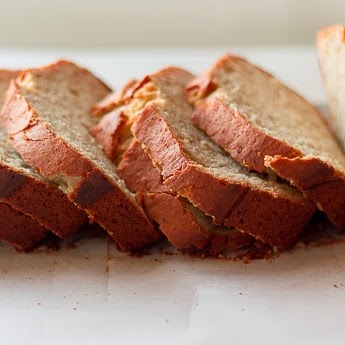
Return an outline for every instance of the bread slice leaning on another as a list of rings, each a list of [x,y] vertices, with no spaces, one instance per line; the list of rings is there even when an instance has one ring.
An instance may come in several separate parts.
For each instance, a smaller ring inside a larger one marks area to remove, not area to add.
[[[12,245],[19,250],[30,250],[36,245],[50,232],[42,226],[31,217],[22,213],[11,206],[1,199],[3,182],[1,176],[1,169],[0,172],[0,241],[5,241]],[[15,78],[18,75],[19,71],[15,70],[0,70],[0,99],[1,101],[9,85],[11,79]],[[0,163],[2,158],[1,150],[3,146],[0,142]]]
[[[50,230],[61,238],[65,238],[83,225],[87,223],[88,219],[86,214],[72,203],[61,190],[54,185],[46,181],[26,164],[12,147],[7,142],[7,136],[5,131],[0,126],[0,201],[7,203],[16,209],[36,220],[40,225]]]
[[[253,237],[233,229],[214,225],[210,217],[206,216],[184,198],[178,196],[164,185],[159,170],[155,168],[151,160],[131,134],[130,129],[138,113],[142,101],[146,102],[147,94],[142,100],[140,86],[142,82],[131,80],[116,94],[102,101],[94,107],[94,115],[98,116],[105,114],[92,132],[101,144],[107,156],[118,163],[117,171],[129,187],[137,196],[149,217],[158,224],[161,230],[172,244],[178,248],[194,252],[200,252],[212,255],[218,255],[222,253],[247,247],[253,243]]]
[[[176,195],[163,182],[159,170],[155,168],[151,160],[144,151],[138,142],[123,131],[125,127],[130,129],[130,104],[127,111],[125,105],[121,111],[112,110],[109,114],[105,115],[96,127],[94,132],[97,138],[103,145],[105,151],[119,163],[117,171],[129,187],[137,196],[149,217],[158,224],[161,230],[172,244],[178,248],[190,251],[199,251],[213,255],[217,255],[230,250],[235,250],[249,246],[253,241],[253,237],[230,228],[226,228],[214,225],[210,217],[206,216],[185,199]],[[107,107],[112,107],[107,103]],[[108,129],[112,129],[112,134]]]
[[[236,228],[264,242],[280,248],[288,248],[299,238],[305,224],[313,213],[314,208],[299,192],[284,184],[280,184],[248,171],[235,162],[221,149],[191,123],[191,118],[193,110],[184,97],[183,88],[194,79],[193,75],[182,69],[171,67],[162,70],[143,79],[128,98],[126,113],[133,125],[131,129],[133,134],[162,176],[164,186],[169,188],[174,193],[189,200],[191,204],[213,218],[215,224]]]
[[[33,244],[41,240],[48,230],[42,230],[45,228],[52,231],[61,238],[65,237],[88,221],[85,213],[77,208],[57,187],[47,182],[24,162],[7,141],[7,136],[5,130],[0,127],[0,201],[12,206],[18,212],[6,210],[1,216],[4,225],[6,222],[5,215],[11,215],[12,218],[7,220],[8,226],[1,229],[3,234],[7,234],[5,238],[15,238],[16,243],[25,243],[21,246],[26,249],[31,248]],[[2,106],[4,97],[12,79],[17,77],[20,71],[0,70],[0,109]],[[17,228],[13,226],[18,223],[23,224],[22,228]],[[17,220],[12,219],[17,214]]]
[[[25,161],[47,180],[57,185],[77,206],[86,211],[92,221],[98,222],[112,237],[120,249],[125,251],[134,250],[157,241],[161,238],[161,234],[156,230],[142,209],[136,202],[133,195],[115,172],[115,167],[105,156],[89,132],[90,128],[95,125],[95,119],[89,115],[91,106],[110,93],[110,89],[89,72],[70,62],[60,61],[44,67],[26,70],[11,84],[1,115],[1,121],[8,133],[10,142]]]
[[[281,177],[287,180],[299,189],[339,228],[345,228],[345,157],[337,141],[329,130],[325,121],[316,109],[300,96],[266,72],[240,57],[230,55],[226,55],[221,58],[203,75],[189,84],[186,89],[190,101],[196,108],[193,117],[193,123],[223,148],[237,161],[249,169],[262,172],[267,168],[272,169]]]
[[[333,25],[335,26],[324,27],[317,33],[316,42],[318,52],[319,64],[328,101],[328,105],[330,110],[330,114],[329,121],[332,128],[336,134],[344,150],[345,148],[345,67],[345,25]]]

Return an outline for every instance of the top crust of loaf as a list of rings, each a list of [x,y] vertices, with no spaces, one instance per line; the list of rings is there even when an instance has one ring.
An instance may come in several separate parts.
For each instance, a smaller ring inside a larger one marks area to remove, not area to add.
[[[187,72],[176,68],[168,68],[150,76],[150,81],[156,85],[160,95],[158,99],[148,104],[132,127],[132,132],[161,173],[165,184],[175,192],[187,198],[197,207],[207,214],[213,217],[216,223],[234,227],[251,234],[262,241],[281,248],[286,248],[292,245],[300,235],[304,225],[314,211],[314,207],[298,194],[282,189],[276,184],[277,191],[268,187],[270,182],[255,185],[256,179],[239,168],[236,163],[226,156],[205,136],[194,127],[188,125],[193,111],[187,104],[182,94],[183,87],[192,80],[193,76]],[[229,167],[234,166],[240,171],[237,179],[221,174],[222,168],[218,171],[211,166],[205,167],[200,163],[206,159],[198,156],[198,152],[192,152],[186,149],[189,140],[190,147],[201,145],[208,155],[207,147],[212,147],[212,153],[214,161],[226,161]],[[187,127],[202,139],[195,143],[187,135],[177,134],[182,125]],[[172,125],[173,117],[177,122]]]
[[[127,135],[132,123],[129,119],[133,117],[133,107],[124,105],[130,103],[135,94],[136,86],[129,93],[129,85],[135,85],[131,82],[115,96],[106,99],[98,104],[99,113],[110,111],[100,121],[94,129],[93,133],[102,146],[109,159],[116,161],[121,157],[117,170],[132,192],[136,193],[137,197],[143,205],[146,212],[150,218],[157,222],[161,230],[174,246],[187,250],[200,250],[216,255],[224,251],[242,248],[251,244],[254,240],[250,235],[239,232],[234,229],[220,227],[213,225],[211,219],[188,203],[186,199],[177,196],[165,185],[159,172],[154,166],[151,160],[142,149],[140,145],[131,135]],[[125,143],[121,140],[125,136]],[[144,84],[138,81],[137,85]],[[121,153],[125,149],[123,157]]]
[[[337,142],[332,135],[318,111],[305,100],[294,92],[286,87],[269,74],[241,58],[229,54],[220,59],[198,80],[191,83],[186,89],[190,101],[198,106],[192,116],[194,124],[207,133],[213,140],[230,153],[233,158],[249,169],[262,172],[268,167],[297,187],[340,228],[345,227],[345,214],[344,210],[345,198],[345,180],[344,176],[345,168],[345,158]],[[335,191],[334,200],[329,200],[330,191],[327,187],[329,181],[317,175],[319,171],[331,167],[333,171],[333,177],[341,188]],[[274,121],[278,119],[280,112],[285,111],[286,106],[290,108],[294,120],[287,126],[278,126]],[[258,111],[258,105],[248,95],[255,91],[264,93],[266,87],[272,93],[274,89],[278,96],[268,93],[264,98],[264,104]],[[305,136],[301,131],[304,125],[306,121],[309,131],[304,145],[294,141],[293,137],[289,138],[292,129],[300,131],[300,139]],[[312,188],[308,189],[302,187],[304,176],[313,176]],[[296,167],[295,172],[285,167],[288,161]],[[268,116],[271,107],[270,102],[276,105],[275,113]],[[236,89],[232,90],[229,85],[237,80]],[[209,84],[213,85],[210,93],[204,90]],[[270,127],[274,125],[281,128],[279,133]],[[257,79],[261,81],[260,85],[256,84],[252,87],[250,82],[257,83]],[[281,129],[285,129],[287,134],[283,136]],[[250,79],[247,78],[250,70]],[[243,75],[243,80],[238,77]]]
[[[159,240],[161,235],[154,229],[152,224],[123,183],[117,176],[112,165],[103,156],[101,150],[96,147],[91,136],[87,133],[91,126],[92,120],[88,113],[92,105],[109,93],[109,89],[89,72],[69,62],[63,61],[58,62],[39,69],[30,69],[21,74],[17,80],[13,82],[7,96],[1,115],[1,120],[9,134],[11,143],[27,162],[47,178],[57,182],[65,191],[69,198],[88,213],[92,221],[97,221],[113,238],[121,250],[133,250]],[[74,129],[66,127],[64,132],[48,121],[44,117],[55,108],[54,120],[58,121],[55,116],[65,113],[71,116],[72,126],[80,128],[80,133],[66,133]],[[76,143],[70,142],[68,138],[75,134],[78,140]],[[47,96],[49,103],[49,108],[44,106],[44,100]],[[53,103],[55,93],[59,95],[58,99]],[[87,149],[97,151],[97,157]],[[71,78],[73,85],[65,78]],[[59,83],[65,86],[59,89]],[[40,89],[46,90],[43,95]],[[81,140],[81,132],[85,136]],[[81,109],[85,109],[81,115]]]
[[[97,117],[101,116],[109,112],[115,108],[125,103],[126,100],[130,99],[135,91],[142,83],[135,79],[131,79],[126,83],[124,87],[119,90],[118,92],[114,92],[110,94],[92,107],[92,114]]]

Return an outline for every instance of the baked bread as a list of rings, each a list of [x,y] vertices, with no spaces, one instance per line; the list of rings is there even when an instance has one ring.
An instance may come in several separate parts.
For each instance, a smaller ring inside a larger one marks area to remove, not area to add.
[[[61,238],[66,237],[88,221],[85,212],[76,207],[66,196],[64,193],[55,186],[49,183],[27,165],[7,142],[7,136],[5,131],[0,126],[0,200],[10,205],[16,209],[32,217],[40,224],[53,232]]]
[[[107,156],[118,164],[117,172],[124,180],[132,192],[136,193],[138,199],[143,205],[145,211],[151,219],[157,223],[164,234],[175,247],[194,252],[199,251],[213,255],[217,255],[223,252],[248,247],[253,241],[253,237],[230,228],[226,228],[214,225],[210,217],[205,215],[184,198],[178,196],[164,185],[160,174],[137,141],[133,139],[130,130],[133,121],[130,120],[133,109],[133,104],[125,105],[131,96],[142,82],[131,80],[117,93],[105,99],[94,107],[95,116],[105,114],[93,130],[93,134],[101,144]]]
[[[324,120],[316,109],[300,96],[285,86],[269,74],[241,58],[233,55],[226,55],[220,59],[200,78],[190,83],[186,89],[190,100],[196,107],[193,117],[193,123],[205,132],[219,145],[230,153],[232,157],[250,170],[264,172],[266,168],[272,169],[280,176],[295,186],[321,210],[325,212],[330,220],[340,228],[345,228],[345,158],[338,143],[329,130]]]
[[[126,115],[134,124],[131,128],[134,135],[160,172],[166,186],[174,193],[186,198],[196,207],[213,218],[216,224],[236,228],[274,246],[281,248],[288,248],[299,238],[304,226],[314,211],[314,207],[296,190],[286,185],[248,171],[235,162],[221,149],[191,123],[192,109],[185,100],[182,89],[194,79],[193,75],[181,69],[171,67],[144,78],[132,91],[126,100]]]
[[[9,243],[19,250],[28,251],[34,248],[49,232],[47,229],[42,226],[35,220],[31,217],[18,211],[6,203],[0,202],[0,241],[4,241]]]
[[[249,246],[253,241],[253,237],[247,234],[242,233],[233,228],[227,228],[214,225],[210,217],[205,216],[201,211],[196,208],[185,199],[176,195],[166,186],[162,182],[161,176],[159,172],[154,166],[149,158],[136,140],[133,140],[131,145],[124,154],[117,170],[119,174],[125,181],[129,188],[134,192],[136,192],[138,197],[141,201],[148,216],[159,224],[161,230],[172,244],[178,248],[188,250],[200,250],[216,255],[228,250],[235,250]]]
[[[83,224],[87,222],[87,217],[85,213],[77,208],[58,188],[44,181],[41,176],[37,174],[31,169],[25,163],[7,142],[7,136],[4,130],[0,126],[0,201],[11,206],[18,211],[9,210],[7,205],[1,207],[5,210],[2,214],[2,224],[10,224],[1,230],[0,239],[1,236],[9,242],[14,241],[17,248],[25,249],[26,250],[33,247],[36,242],[40,241],[47,232],[44,228],[51,230],[60,237],[65,237],[77,229]],[[0,109],[6,92],[11,80],[17,77],[20,71],[0,70]],[[5,215],[12,217],[6,220]],[[34,219],[27,219],[30,217]]]
[[[59,61],[45,67],[25,70],[10,86],[1,114],[1,120],[9,135],[10,142],[25,161],[47,180],[57,185],[77,206],[86,211],[90,219],[100,224],[112,237],[120,249],[126,251],[134,250],[159,240],[162,236],[154,227],[123,182],[116,173],[114,165],[107,159],[88,131],[95,124],[95,120],[89,113],[91,106],[106,96],[110,91],[108,87],[86,70],[66,61]]]
[[[47,230],[30,217],[15,209],[1,200],[1,192],[3,184],[1,177],[0,179],[0,241],[5,241],[13,245],[19,250],[30,250],[40,241],[45,237],[49,230]],[[9,85],[10,80],[16,77],[19,71],[15,70],[0,70],[0,103]],[[0,143],[0,151],[2,150],[2,146]],[[2,156],[0,152],[0,164]],[[0,140],[1,138],[1,128],[0,130]],[[1,168],[0,170],[0,177],[1,175]]]
[[[336,25],[322,28],[318,33],[316,39],[316,43],[318,51],[319,63],[330,111],[329,123],[336,134],[344,150],[345,148],[345,84],[344,80],[345,70],[345,25]]]

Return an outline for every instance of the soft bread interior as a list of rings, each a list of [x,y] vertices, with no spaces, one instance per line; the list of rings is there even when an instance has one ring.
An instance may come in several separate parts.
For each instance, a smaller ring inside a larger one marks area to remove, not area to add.
[[[91,161],[94,165],[105,173],[107,177],[113,180],[117,184],[133,198],[133,194],[129,192],[124,183],[118,176],[111,161],[107,159],[98,143],[90,133],[90,129],[96,124],[97,119],[89,115],[92,106],[105,96],[109,91],[103,84],[90,73],[68,62],[51,65],[49,73],[45,72],[42,73],[40,69],[33,69],[21,76],[16,82],[21,92],[35,110],[44,120],[52,130],[66,142]],[[80,178],[79,176],[54,175],[45,177],[51,181],[58,184],[61,189],[66,193],[72,191]]]
[[[117,161],[121,160],[122,155],[129,145],[133,137],[129,130],[137,117],[148,104],[153,103],[162,109],[169,122],[173,127],[187,152],[201,167],[220,178],[229,178],[240,183],[249,184],[255,189],[263,189],[276,194],[299,198],[303,197],[300,192],[284,183],[276,179],[275,175],[267,176],[250,172],[232,159],[224,150],[217,145],[206,135],[192,124],[191,119],[193,110],[186,100],[180,90],[192,80],[194,76],[184,70],[174,69],[171,74],[172,74],[171,80],[161,82],[159,78],[153,78],[137,90],[127,104],[121,108],[125,113],[129,119],[126,127],[120,139]]]
[[[302,198],[302,195],[298,191],[284,183],[281,183],[270,177],[250,172],[232,159],[226,152],[217,145],[205,134],[194,126],[191,121],[193,110],[186,100],[184,95],[181,91],[185,86],[194,79],[194,76],[184,70],[176,69],[172,69],[170,77],[169,74],[163,78],[155,78],[153,81],[159,91],[157,99],[154,102],[161,110],[167,120],[181,141],[185,150],[200,167],[221,178],[228,178],[239,183],[248,184],[254,189],[266,190],[274,194],[278,194],[282,196]]]
[[[219,87],[208,97],[222,99],[231,109],[238,110],[255,126],[270,136],[281,140],[300,150],[305,157],[318,157],[345,172],[345,157],[336,141],[332,136],[324,120],[315,108],[300,96],[267,73],[243,59],[234,57],[226,57],[217,62],[220,68],[214,68],[213,78]],[[344,96],[338,107],[345,105]],[[344,120],[341,127],[345,127]]]
[[[125,125],[121,132],[119,139],[117,152],[115,162],[119,162],[132,141],[133,136],[131,132],[131,128],[137,117],[142,112],[146,105],[153,101],[157,101],[159,98],[159,91],[154,84],[154,83],[149,81],[143,85],[135,92],[130,100],[126,105],[119,108],[118,110],[123,112],[127,117]]]

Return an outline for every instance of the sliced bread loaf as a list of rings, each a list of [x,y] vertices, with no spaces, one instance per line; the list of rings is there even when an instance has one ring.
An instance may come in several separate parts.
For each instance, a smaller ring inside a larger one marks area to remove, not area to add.
[[[274,246],[287,249],[299,238],[304,226],[314,211],[314,207],[297,191],[288,186],[250,172],[235,162],[203,133],[192,125],[191,120],[193,109],[186,101],[183,94],[183,88],[195,77],[188,72],[178,68],[166,68],[144,79],[126,100],[127,112],[134,124],[131,129],[134,135],[160,172],[166,186],[178,195],[186,198],[195,206],[214,219],[215,224],[236,228]]]
[[[266,167],[273,169],[277,174],[301,190],[318,208],[326,213],[331,221],[340,228],[345,228],[345,158],[340,147],[317,110],[304,99],[270,75],[242,58],[231,55],[226,55],[220,59],[200,78],[190,83],[186,89],[190,100],[197,107],[193,116],[193,123],[208,134],[213,140],[230,153],[233,158],[251,170],[263,172]]]
[[[123,182],[115,172],[115,167],[105,156],[88,131],[95,125],[95,119],[89,115],[91,106],[106,96],[110,91],[108,87],[86,70],[66,61],[58,62],[41,68],[25,70],[11,85],[1,115],[1,121],[8,132],[11,144],[27,163],[39,172],[47,180],[57,185],[74,203],[87,212],[91,220],[99,223],[112,237],[121,250],[134,250],[159,240],[162,236],[154,227]]]
[[[333,130],[335,131],[342,146],[345,150],[345,71],[345,25],[337,25],[323,28],[317,33],[316,41],[319,59],[319,63],[327,97],[330,114],[329,121]]]
[[[161,230],[172,244],[181,249],[192,250],[196,249],[206,251],[212,254],[218,254],[226,250],[233,250],[245,247],[253,242],[253,238],[250,236],[237,231],[233,228],[227,228],[214,225],[210,217],[206,216],[185,199],[176,195],[168,187],[164,185],[159,171],[154,166],[149,158],[136,140],[135,139],[126,151],[118,167],[118,172],[123,178],[131,190],[136,193],[141,200],[149,217],[158,223]]]
[[[161,230],[172,244],[178,248],[192,251],[196,250],[216,255],[228,250],[233,250],[246,247],[253,242],[253,237],[230,228],[226,228],[214,225],[211,220],[184,198],[178,196],[164,185],[160,174],[137,141],[133,139],[130,130],[138,110],[133,104],[140,98],[140,93],[132,98],[135,91],[141,83],[131,80],[125,87],[112,97],[107,97],[95,107],[98,114],[105,114],[92,132],[101,144],[108,157],[119,163],[117,171],[124,180],[132,192],[136,193],[137,197],[143,205],[146,212],[150,218],[158,224]]]

